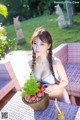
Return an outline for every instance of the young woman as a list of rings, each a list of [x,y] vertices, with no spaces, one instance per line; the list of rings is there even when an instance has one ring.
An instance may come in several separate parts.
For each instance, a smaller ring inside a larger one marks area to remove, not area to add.
[[[37,28],[33,34],[32,39],[32,46],[33,54],[32,59],[33,60],[29,61],[29,64],[32,69],[34,75],[37,81],[41,82],[45,85],[47,86],[45,90],[45,93],[47,93],[51,99],[55,99],[56,98],[61,101],[63,101],[67,103],[70,103],[69,97],[67,91],[66,92],[65,87],[68,83],[68,80],[63,66],[60,60],[53,55],[52,52],[52,40],[51,36],[49,32],[43,28],[38,28],[38,30]]]

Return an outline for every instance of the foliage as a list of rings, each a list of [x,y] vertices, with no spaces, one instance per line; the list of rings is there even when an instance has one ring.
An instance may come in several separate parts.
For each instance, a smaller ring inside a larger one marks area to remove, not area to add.
[[[1,23],[0,25],[0,59],[5,56],[5,54],[9,52],[9,51],[14,49],[15,45],[15,39],[12,40],[7,38],[6,31],[6,30],[5,26],[1,26]]]
[[[7,7],[4,5],[0,4],[0,14],[4,16],[5,17],[9,16],[8,15]]]
[[[5,56],[6,53],[11,49],[12,49],[13,46],[15,42],[13,39],[13,41],[9,39],[7,39],[6,30],[5,26],[2,26],[2,23],[0,23],[0,59]],[[5,5],[0,5],[0,14],[4,16],[5,17],[7,17],[8,13],[7,8]]]
[[[38,16],[43,15],[43,13],[46,11],[50,11],[46,14],[51,14],[53,12],[54,8],[54,1],[52,0],[48,0],[50,1],[46,0],[42,1],[44,0],[6,0],[8,1],[4,0],[1,0],[1,2],[7,6],[9,13],[8,17],[7,22],[11,24],[13,23],[13,17],[19,16],[20,20],[23,21],[23,20]],[[6,24],[6,21],[5,22]]]
[[[5,27],[2,27],[0,22],[0,59],[3,55],[4,57],[6,47],[7,47],[6,34]],[[5,17],[7,17],[8,14],[6,6],[2,5],[0,5],[0,14],[4,16]]]
[[[34,17],[40,16],[44,14],[52,14],[53,12],[54,10],[55,12],[55,5],[58,4],[62,7],[65,8],[65,0],[0,0],[0,2],[6,5],[8,9],[9,13],[7,21],[5,21],[5,23],[7,22],[7,24],[12,24],[13,22],[13,17],[20,16],[20,20],[22,21],[26,19],[28,19]],[[80,4],[79,0],[71,0],[73,3],[74,8],[79,10],[80,12]],[[75,3],[76,2],[78,3]]]
[[[7,47],[8,43],[6,39],[6,34],[5,27],[2,27],[0,24],[0,58],[5,55],[5,51]]]
[[[44,13],[48,14],[52,14],[54,10],[54,7],[55,5],[53,0],[48,0],[50,1],[46,0],[42,2],[45,2],[41,4],[44,4]]]
[[[30,79],[28,81],[27,79],[27,83],[26,81],[22,89],[22,96],[26,97],[27,96],[36,95],[36,93],[37,93],[39,88],[39,84],[32,75],[30,75]]]
[[[1,2],[7,6],[9,14],[7,19],[7,24],[12,24],[13,22],[13,17],[20,16],[20,20],[24,20],[27,16],[27,12],[28,10],[29,12],[28,7],[26,3],[26,0],[6,0],[8,1],[4,0],[1,0]],[[4,21],[5,22],[6,24],[6,21]],[[28,14],[29,14],[29,13],[28,12]]]

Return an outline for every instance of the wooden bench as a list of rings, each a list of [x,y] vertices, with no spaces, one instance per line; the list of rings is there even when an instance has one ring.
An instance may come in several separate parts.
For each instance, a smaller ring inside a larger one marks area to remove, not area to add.
[[[70,96],[71,94],[71,98],[74,103],[75,103],[75,97],[80,97],[80,43],[70,43],[68,44],[62,44],[55,49],[53,51],[54,55],[60,59],[64,65],[66,72],[68,77],[69,83],[66,87],[66,88],[68,92]]]
[[[14,71],[10,62],[9,60],[8,62],[4,63],[0,63],[0,100],[6,95],[13,89],[15,88],[16,90],[20,90],[20,86],[15,75]]]

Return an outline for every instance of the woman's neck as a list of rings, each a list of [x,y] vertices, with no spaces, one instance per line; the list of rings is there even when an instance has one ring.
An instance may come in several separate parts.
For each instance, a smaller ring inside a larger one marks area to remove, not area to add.
[[[47,62],[47,55],[45,55],[43,56],[36,57],[38,58],[35,60],[42,62]]]

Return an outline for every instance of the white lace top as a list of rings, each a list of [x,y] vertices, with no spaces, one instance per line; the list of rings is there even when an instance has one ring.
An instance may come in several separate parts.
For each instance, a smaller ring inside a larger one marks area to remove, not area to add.
[[[45,84],[45,85],[54,84],[55,84],[55,80],[53,75],[51,74],[49,75],[45,78],[41,80],[38,81],[41,82]],[[56,79],[59,80],[59,78],[58,74],[55,74]]]
[[[42,79],[43,84],[44,83],[51,84],[55,84],[55,80],[52,74],[51,74],[46,77],[47,78]]]

